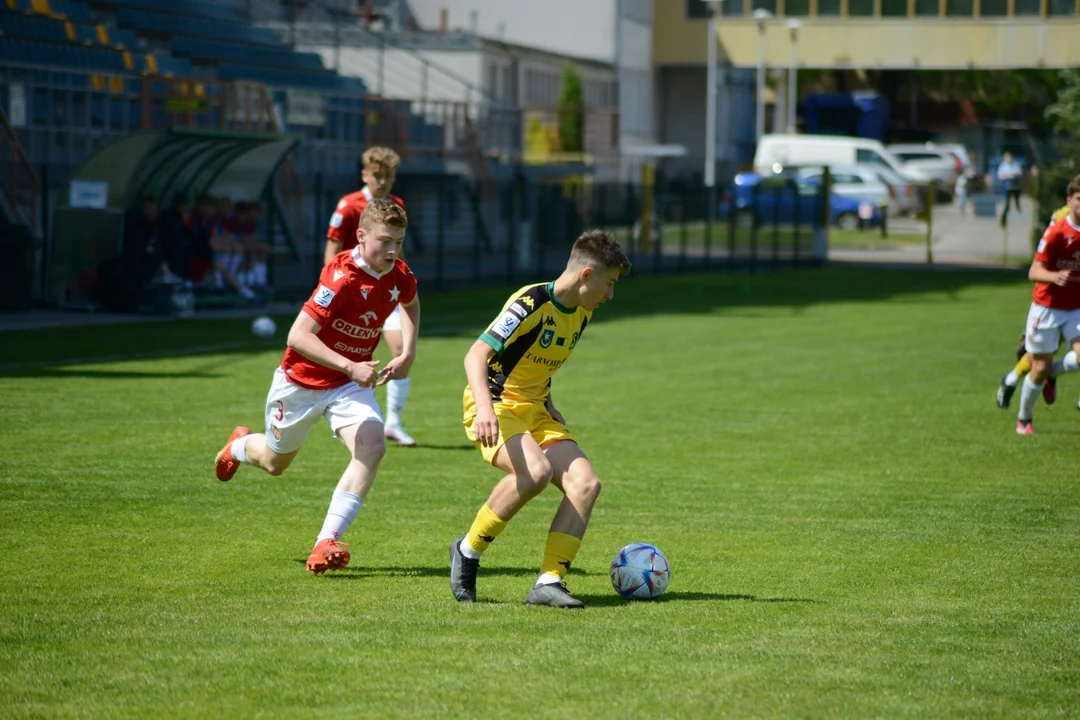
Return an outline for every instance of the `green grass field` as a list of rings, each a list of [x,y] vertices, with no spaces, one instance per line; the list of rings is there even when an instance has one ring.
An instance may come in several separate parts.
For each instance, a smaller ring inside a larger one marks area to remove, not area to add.
[[[506,290],[426,297],[425,326],[441,332],[422,338],[406,420],[422,447],[390,450],[368,502],[348,535],[354,562],[345,570],[313,578],[303,567],[347,454],[321,424],[287,475],[273,479],[245,466],[228,485],[212,477],[212,458],[234,424],[260,425],[265,394],[282,343],[251,340],[246,321],[190,320],[3,334],[0,350],[0,422],[5,443],[0,462],[0,717],[561,717],[1074,718],[1080,705],[1080,490],[1075,461],[1080,383],[1064,378],[1056,406],[1037,408],[1035,437],[1015,436],[1014,413],[995,408],[993,391],[1011,356],[1030,299],[1021,275],[985,272],[911,272],[828,268],[765,276],[684,276],[624,279],[554,383],[554,398],[604,481],[603,493],[568,585],[589,607],[579,613],[524,606],[558,494],[552,488],[523,511],[483,559],[477,605],[459,606],[449,593],[446,545],[466,529],[498,476],[467,443],[460,423],[463,353],[506,295]],[[674,565],[672,585],[660,602],[630,603],[615,596],[607,567],[622,544],[655,542]]]

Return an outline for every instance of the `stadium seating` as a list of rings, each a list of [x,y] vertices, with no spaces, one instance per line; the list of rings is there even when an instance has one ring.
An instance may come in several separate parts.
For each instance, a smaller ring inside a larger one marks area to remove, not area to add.
[[[124,8],[117,13],[117,22],[119,26],[159,37],[184,36],[218,40],[234,43],[246,43],[284,47],[273,31],[267,28],[245,25],[240,23]]]
[[[289,48],[260,47],[255,53],[250,47],[239,44],[185,37],[178,37],[173,40],[172,46],[173,54],[198,60],[222,61],[264,65],[327,73],[318,54],[309,52],[296,52]]]

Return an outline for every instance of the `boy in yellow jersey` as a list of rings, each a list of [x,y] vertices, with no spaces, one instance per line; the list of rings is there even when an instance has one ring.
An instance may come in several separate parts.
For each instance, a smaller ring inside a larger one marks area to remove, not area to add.
[[[584,603],[572,597],[562,582],[579,548],[601,485],[589,460],[579,447],[552,401],[551,378],[570,356],[597,307],[613,297],[614,286],[620,276],[630,272],[630,262],[610,233],[594,229],[581,235],[574,244],[566,268],[555,281],[523,287],[508,300],[499,315],[468,351],[464,362],[468,383],[464,396],[464,429],[487,462],[506,473],[480,510],[467,534],[450,543],[451,588],[458,602],[476,601],[476,578],[481,555],[525,504],[553,483],[564,495],[549,529],[539,577],[527,597],[526,604],[581,609]]]
[[[1016,351],[1017,363],[1013,370],[1004,376],[997,392],[997,404],[1002,409],[1008,409],[1011,399],[1020,381],[1030,372],[1032,356],[1026,350],[1025,343],[1026,333],[1022,333]],[[1042,394],[1045,402],[1050,405],[1056,401],[1056,377],[1047,377],[1044,384]],[[1054,212],[1048,226],[1047,231],[1055,224],[1067,216],[1070,211],[1069,205],[1065,205]],[[1072,182],[1080,182],[1079,174]]]

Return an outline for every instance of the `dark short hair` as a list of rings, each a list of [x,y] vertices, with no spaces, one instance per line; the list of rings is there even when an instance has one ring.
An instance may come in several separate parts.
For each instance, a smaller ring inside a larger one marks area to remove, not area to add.
[[[571,252],[570,261],[603,269],[612,268],[618,268],[622,275],[630,274],[631,265],[623,249],[618,243],[610,232],[598,229],[585,231],[575,242]]]

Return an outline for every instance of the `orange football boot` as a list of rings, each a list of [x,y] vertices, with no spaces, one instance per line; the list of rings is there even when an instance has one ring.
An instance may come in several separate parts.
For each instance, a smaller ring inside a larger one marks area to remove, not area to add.
[[[317,575],[329,570],[336,570],[346,567],[349,562],[351,556],[348,550],[348,544],[338,542],[330,538],[317,542],[306,563],[306,568]]]
[[[224,482],[229,481],[235,474],[242,463],[234,459],[231,452],[231,446],[234,440],[241,437],[249,435],[250,431],[247,427],[237,426],[232,432],[227,441],[215,459],[215,473],[217,478]]]

